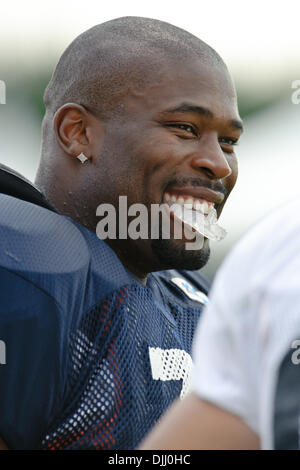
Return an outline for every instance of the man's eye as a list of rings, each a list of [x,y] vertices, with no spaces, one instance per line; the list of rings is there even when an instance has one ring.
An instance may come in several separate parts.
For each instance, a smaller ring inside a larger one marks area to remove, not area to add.
[[[168,127],[172,127],[175,128],[180,129],[188,133],[196,136],[197,134],[197,133],[193,126],[187,124],[175,123],[173,124],[168,124]]]
[[[227,138],[221,138],[220,137],[219,142],[224,143],[226,143],[230,145],[237,145],[238,142],[237,139]]]
[[[226,144],[228,147],[232,147],[237,145],[238,143],[238,139],[236,139],[221,137],[223,138],[219,138],[219,142],[222,144]]]

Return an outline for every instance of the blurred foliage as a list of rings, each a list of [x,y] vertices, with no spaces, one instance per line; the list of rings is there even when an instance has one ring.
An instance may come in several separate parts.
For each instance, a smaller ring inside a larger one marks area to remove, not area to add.
[[[27,97],[28,101],[30,105],[34,110],[40,119],[42,119],[45,111],[43,100],[43,96],[46,88],[51,78],[51,73],[46,72],[34,78],[34,80],[24,84],[23,85],[25,88],[24,92]]]
[[[277,89],[273,90],[273,93],[258,93],[256,89],[246,88],[239,88],[238,83],[236,87],[237,88],[238,102],[240,115],[243,119],[264,109],[270,106],[283,98],[287,94],[287,89]],[[288,93],[290,93],[289,89]]]

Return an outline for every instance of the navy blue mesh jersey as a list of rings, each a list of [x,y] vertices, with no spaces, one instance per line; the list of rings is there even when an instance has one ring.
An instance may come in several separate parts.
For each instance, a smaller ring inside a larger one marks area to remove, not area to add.
[[[188,389],[191,364],[190,352],[194,330],[205,301],[208,286],[198,273],[167,271],[150,275],[146,287],[126,270],[113,251],[93,233],[70,219],[38,205],[8,195],[0,194],[0,340],[5,349],[0,366],[0,435],[10,448],[25,449],[41,448],[50,449],[134,449],[175,398],[184,395]]]

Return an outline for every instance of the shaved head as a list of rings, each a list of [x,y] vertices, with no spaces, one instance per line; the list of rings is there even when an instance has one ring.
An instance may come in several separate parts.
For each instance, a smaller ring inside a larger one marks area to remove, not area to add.
[[[123,17],[95,26],[77,37],[63,53],[45,93],[44,99],[47,112],[53,114],[63,103],[74,102],[96,111],[104,116],[113,112],[116,108],[119,113],[122,95],[132,86],[143,87],[153,80],[153,76],[163,70],[166,62],[180,63],[187,58],[200,58],[205,63],[212,63],[223,64],[222,59],[210,46],[191,34],[179,28],[167,23],[149,18],[131,17]]]

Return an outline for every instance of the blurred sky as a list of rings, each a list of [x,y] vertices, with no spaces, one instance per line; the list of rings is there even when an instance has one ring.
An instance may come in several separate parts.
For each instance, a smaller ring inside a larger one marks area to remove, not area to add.
[[[290,98],[292,81],[300,78],[300,2],[291,0],[283,2],[256,0],[245,2],[234,0],[221,1],[211,0],[207,2],[200,1],[154,0],[150,2],[85,0],[19,1],[12,0],[0,2],[1,25],[0,30],[0,80],[9,77],[7,84],[7,105],[0,105],[0,161],[16,169],[33,180],[38,163],[40,147],[40,116],[34,113],[20,94],[8,95],[12,82],[17,81],[21,83],[26,74],[32,79],[40,74],[43,68],[51,70],[68,44],[79,34],[91,26],[117,17],[130,15],[152,17],[166,21],[185,29],[199,37],[217,50],[224,59],[240,89],[246,89],[251,100],[260,96],[264,99],[280,88],[283,92],[282,100],[245,119],[246,130],[238,150],[240,161],[240,177],[236,188],[221,219],[229,232],[227,241],[215,249],[212,261],[213,268],[208,268],[210,275],[231,245],[252,223],[277,204],[290,198],[299,190],[300,159],[298,141],[300,125],[300,106],[293,105]]]

